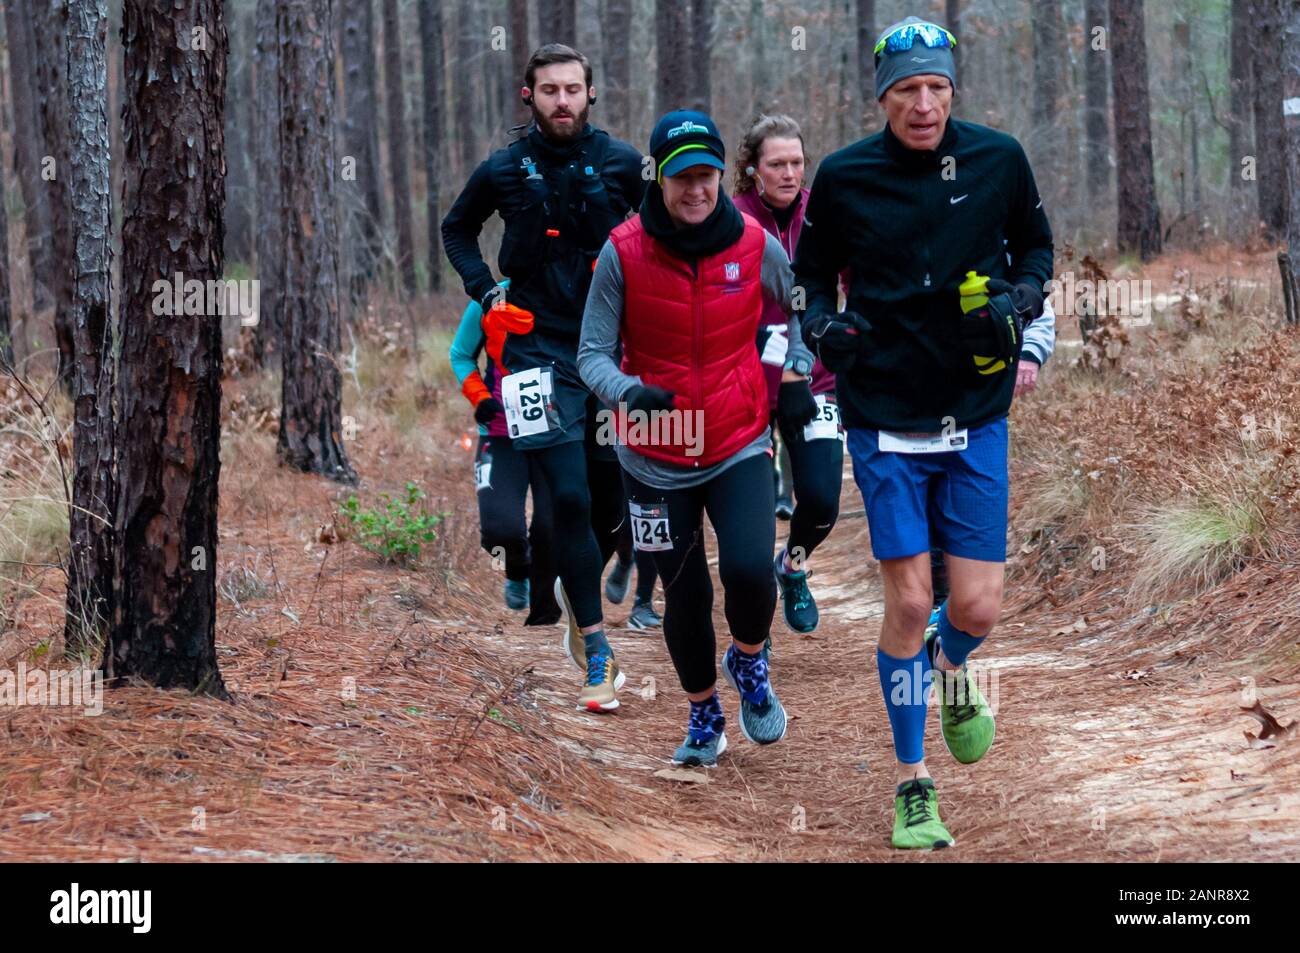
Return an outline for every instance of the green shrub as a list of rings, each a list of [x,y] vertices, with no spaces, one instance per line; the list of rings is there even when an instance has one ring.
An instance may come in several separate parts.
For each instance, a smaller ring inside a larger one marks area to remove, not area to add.
[[[365,549],[382,557],[386,562],[407,565],[419,560],[422,545],[430,543],[437,538],[435,528],[445,515],[431,512],[417,505],[426,496],[414,482],[406,482],[406,497],[393,497],[386,494],[380,494],[380,506],[375,509],[363,509],[356,496],[349,497],[339,508],[350,529],[349,535]]]

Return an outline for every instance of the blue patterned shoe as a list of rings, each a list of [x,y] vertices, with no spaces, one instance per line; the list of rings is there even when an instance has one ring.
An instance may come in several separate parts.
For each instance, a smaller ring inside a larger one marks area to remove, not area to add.
[[[758,744],[771,744],[784,738],[787,725],[786,714],[768,679],[768,662],[761,652],[756,655],[746,655],[738,651],[733,644],[724,655],[722,669],[727,682],[741,695],[741,729],[747,739]]]

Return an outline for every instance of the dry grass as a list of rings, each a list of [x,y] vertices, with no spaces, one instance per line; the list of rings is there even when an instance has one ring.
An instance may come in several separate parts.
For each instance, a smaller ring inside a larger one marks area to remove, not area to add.
[[[18,617],[17,605],[28,597],[43,598],[40,588],[32,582],[46,570],[62,564],[68,541],[68,498],[64,480],[67,453],[71,440],[69,430],[70,406],[61,393],[46,393],[39,382],[26,382],[26,389],[13,378],[0,376],[0,635]]]

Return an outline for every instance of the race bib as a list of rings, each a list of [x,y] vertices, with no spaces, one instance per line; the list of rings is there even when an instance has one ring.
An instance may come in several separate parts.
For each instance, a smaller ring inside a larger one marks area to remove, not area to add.
[[[837,404],[828,400],[825,394],[815,395],[818,410],[818,414],[803,428],[803,438],[805,442],[821,439],[841,438],[839,409]]]
[[[910,454],[939,453],[965,450],[968,444],[967,429],[961,429],[948,434],[916,433],[899,433],[880,431],[878,445],[880,451]]]
[[[475,479],[476,491],[480,490],[491,489],[491,485],[490,481],[492,464],[490,456],[484,456],[481,460],[475,463]]]
[[[556,412],[553,402],[553,374],[551,368],[534,368],[505,376],[501,381],[502,399],[509,436],[515,438],[546,432],[556,420]]]
[[[780,324],[770,326],[768,336],[760,359],[762,363],[777,366],[784,366],[789,345],[789,341],[786,332],[788,325]]]
[[[669,526],[667,505],[662,503],[642,505],[629,501],[629,510],[634,548],[643,551],[667,551],[673,549]]]

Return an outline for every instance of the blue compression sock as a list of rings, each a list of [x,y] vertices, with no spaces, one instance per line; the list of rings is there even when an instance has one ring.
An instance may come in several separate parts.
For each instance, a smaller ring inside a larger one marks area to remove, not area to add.
[[[923,760],[923,742],[926,718],[930,665],[927,652],[924,648],[913,658],[894,658],[878,648],[877,659],[881,685],[891,726],[897,760],[907,764],[914,764]]]
[[[956,628],[952,623],[948,614],[948,603],[946,599],[940,610],[937,632],[941,649],[945,657],[954,665],[960,667],[971,653],[975,649],[985,640],[985,636],[977,637]]]
[[[583,635],[585,652],[588,658],[596,654],[602,653],[612,655],[612,650],[607,641],[603,628],[595,632]]]

